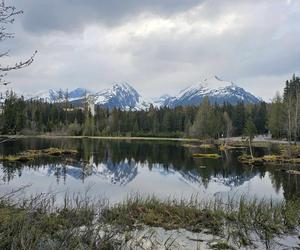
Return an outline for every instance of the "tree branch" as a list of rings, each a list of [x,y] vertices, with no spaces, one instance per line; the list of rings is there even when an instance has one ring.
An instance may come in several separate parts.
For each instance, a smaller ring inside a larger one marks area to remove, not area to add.
[[[37,51],[35,51],[33,55],[26,61],[17,63],[13,66],[9,66],[3,67],[0,65],[0,72],[8,72],[8,71],[20,69],[28,66],[34,61],[34,58],[37,53]]]

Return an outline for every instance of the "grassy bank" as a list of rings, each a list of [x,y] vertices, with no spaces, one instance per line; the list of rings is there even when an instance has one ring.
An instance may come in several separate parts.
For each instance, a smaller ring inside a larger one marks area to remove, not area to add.
[[[231,201],[225,204],[217,200],[210,202],[205,202],[191,201],[187,202],[181,201],[161,201],[155,198],[142,199],[137,197],[104,211],[104,216],[105,222],[114,225],[121,225],[127,227],[127,229],[132,229],[141,225],[146,225],[154,227],[162,227],[167,230],[182,228],[194,232],[204,232],[222,237],[233,244],[236,247],[255,246],[255,235],[266,244],[269,244],[272,239],[277,236],[292,232],[299,226],[300,220],[300,201],[290,201],[286,203],[275,203],[271,201],[259,201],[255,199],[250,201],[242,198],[237,202]]]
[[[33,138],[54,139],[81,139],[85,138],[96,139],[117,140],[152,140],[157,141],[161,140],[168,141],[174,141],[193,142],[201,142],[201,140],[200,139],[192,138],[186,138],[166,137],[147,137],[143,136],[139,137],[123,136],[73,136],[55,135],[51,135],[45,134],[43,135],[1,135],[0,138],[15,139]]]
[[[209,234],[221,237],[224,241],[214,246],[226,249],[236,249],[247,246],[256,246],[257,238],[267,246],[274,237],[292,233],[300,224],[300,200],[275,203],[270,201],[246,200],[242,197],[238,202],[230,201],[226,204],[216,200],[209,202],[202,202],[194,200],[186,201],[177,201],[171,200],[161,201],[154,197],[146,198],[134,197],[111,207],[106,202],[97,202],[85,198],[65,199],[64,204],[56,207],[55,196],[49,195],[43,195],[25,200],[23,199],[16,202],[15,194],[6,196],[0,197],[0,249],[117,249],[133,241],[131,232],[147,226],[152,227],[161,227],[167,230],[182,228],[192,232]]]

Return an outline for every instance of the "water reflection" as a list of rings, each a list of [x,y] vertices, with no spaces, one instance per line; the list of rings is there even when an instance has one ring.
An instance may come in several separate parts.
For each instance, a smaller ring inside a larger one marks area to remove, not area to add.
[[[131,193],[154,194],[163,198],[172,196],[179,197],[189,197],[196,194],[202,198],[217,196],[251,195],[261,198],[288,199],[299,195],[299,176],[288,174],[271,167],[264,167],[254,168],[241,166],[237,161],[237,157],[241,152],[236,151],[223,153],[223,158],[219,160],[199,159],[192,159],[192,151],[199,151],[199,149],[191,149],[182,147],[180,143],[173,142],[125,141],[86,139],[24,139],[16,141],[10,141],[0,146],[0,153],[8,155],[20,152],[29,149],[39,149],[53,147],[74,148],[78,150],[79,154],[76,159],[63,159],[45,158],[36,160],[29,164],[3,163],[0,170],[1,182],[5,185],[0,185],[0,190],[4,191],[24,185],[31,184],[29,192],[45,192],[52,188],[63,193],[67,189],[72,192],[80,192],[89,186],[94,186],[91,190],[94,196],[104,195],[113,201],[119,201]],[[261,149],[256,151],[257,155],[261,153]]]

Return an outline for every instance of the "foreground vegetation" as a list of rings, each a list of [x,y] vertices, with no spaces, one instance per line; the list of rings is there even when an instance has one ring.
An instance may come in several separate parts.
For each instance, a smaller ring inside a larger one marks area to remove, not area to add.
[[[216,200],[212,202],[200,202],[196,200],[186,201],[161,201],[155,198],[142,199],[137,197],[115,206],[104,211],[104,216],[105,222],[114,225],[125,225],[128,229],[132,229],[142,224],[154,227],[162,227],[167,230],[182,228],[195,232],[203,232],[215,235],[219,235],[235,246],[240,247],[251,246],[255,245],[255,241],[254,233],[267,247],[274,237],[286,233],[290,233],[298,227],[300,222],[300,201],[290,201],[286,203],[276,203],[269,201],[247,200],[243,197],[237,202],[232,200],[225,204],[221,201]]]
[[[91,203],[87,200],[81,200],[77,199],[72,202],[66,199],[62,207],[58,208],[54,205],[55,201],[55,197],[51,195],[42,195],[32,198],[16,202],[11,195],[1,197],[0,204],[0,249],[100,249],[109,249],[114,243],[108,239],[107,235],[100,238],[97,234],[99,220],[94,221],[97,215],[101,206],[97,206]]]
[[[182,228],[192,232],[216,235],[225,240],[215,244],[214,248],[226,247],[224,249],[233,249],[248,246],[254,246],[259,242],[263,243],[267,249],[275,237],[293,233],[299,227],[300,219],[300,200],[284,202],[249,200],[241,198],[237,201],[231,200],[227,203],[217,200],[210,202],[201,202],[196,200],[184,201],[178,201],[170,200],[162,201],[154,197],[144,198],[137,196],[111,207],[105,202],[96,202],[85,197],[71,199],[65,198],[63,204],[56,206],[55,195],[42,195],[16,201],[16,192],[11,194],[0,197],[0,249],[114,249],[126,246],[130,249],[134,244],[138,244],[131,233],[144,227],[161,227],[167,230]]]

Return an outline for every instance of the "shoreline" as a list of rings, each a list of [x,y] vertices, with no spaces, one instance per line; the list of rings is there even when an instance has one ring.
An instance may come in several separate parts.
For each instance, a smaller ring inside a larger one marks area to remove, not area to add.
[[[74,136],[54,135],[0,135],[0,138],[17,139],[35,138],[48,139],[85,139],[85,138],[89,139],[93,139],[114,140],[147,140],[160,141],[158,140],[165,141],[177,141],[196,142],[200,142],[204,141],[199,139],[193,138],[188,138],[160,137],[139,137],[119,136]]]
[[[84,138],[91,139],[116,140],[143,140],[148,141],[146,140],[153,141],[168,141],[195,142],[204,143],[210,140],[215,142],[211,143],[213,144],[220,145],[224,143],[226,139],[225,138],[213,139],[204,139],[190,138],[162,137],[132,136],[81,136],[59,135],[50,135],[45,134],[41,135],[0,135],[0,138],[15,139],[37,138],[46,139],[86,139]],[[268,144],[288,145],[288,142],[283,140],[277,140],[271,139],[269,140],[256,138],[252,141],[253,146],[265,144],[270,145]],[[238,144],[239,145],[246,142],[240,137],[233,137],[228,139],[228,143],[234,145]],[[293,145],[295,144],[290,144]]]

